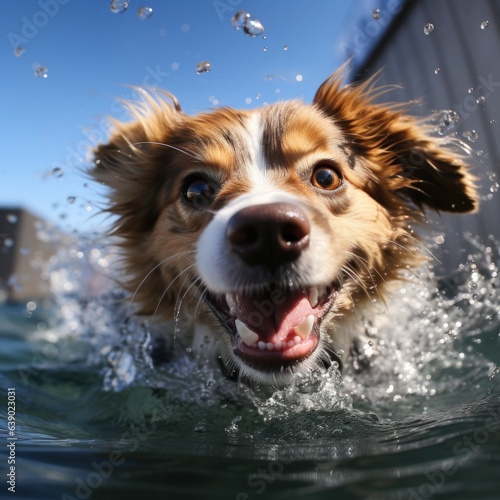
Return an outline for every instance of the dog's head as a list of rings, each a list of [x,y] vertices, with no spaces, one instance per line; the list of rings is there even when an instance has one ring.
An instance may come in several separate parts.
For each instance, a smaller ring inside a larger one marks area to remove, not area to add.
[[[97,148],[92,176],[110,188],[109,211],[117,216],[114,233],[121,238],[126,264],[126,284],[143,313],[171,317],[180,309],[208,326],[225,365],[252,380],[281,384],[290,381],[296,371],[304,371],[347,345],[341,319],[364,302],[378,300],[386,284],[399,278],[401,271],[421,262],[412,225],[422,219],[425,206],[437,211],[464,212],[475,210],[477,202],[474,181],[456,148],[450,148],[450,139],[434,135],[431,127],[402,113],[401,107],[374,105],[375,90],[368,84],[342,87],[336,74],[320,87],[311,106],[298,101],[284,102],[248,112],[224,108],[192,117],[182,113],[174,98],[145,95],[142,103],[129,105],[134,121],[126,124],[118,123],[109,144]]]

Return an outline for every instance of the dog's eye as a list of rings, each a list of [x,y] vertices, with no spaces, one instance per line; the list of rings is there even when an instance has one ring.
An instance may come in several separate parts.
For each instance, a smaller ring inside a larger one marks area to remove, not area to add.
[[[209,180],[201,178],[195,179],[188,179],[185,184],[183,195],[185,200],[196,208],[204,208],[211,204],[218,190],[218,186],[213,182]]]
[[[338,171],[330,165],[320,164],[315,169],[313,173],[311,178],[311,182],[313,186],[319,189],[332,191],[338,188],[342,185],[342,178]]]

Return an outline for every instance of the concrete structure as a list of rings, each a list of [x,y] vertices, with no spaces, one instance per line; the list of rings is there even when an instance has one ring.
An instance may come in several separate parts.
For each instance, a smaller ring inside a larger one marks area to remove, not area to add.
[[[354,66],[353,80],[366,79],[381,69],[379,85],[400,85],[400,88],[384,96],[381,100],[400,101],[421,100],[422,105],[415,108],[415,114],[426,115],[439,110],[453,110],[459,119],[454,133],[474,150],[473,160],[477,167],[475,172],[480,178],[482,201],[479,214],[463,216],[443,215],[440,227],[446,234],[445,242],[441,245],[438,257],[448,269],[465,260],[467,251],[463,236],[465,231],[477,235],[487,244],[489,234],[500,240],[500,193],[498,186],[500,179],[500,63],[500,0],[411,0],[365,0],[358,5],[351,21],[347,23],[338,45],[345,58],[351,58]]]
[[[27,211],[20,208],[0,208],[0,291],[8,300],[17,301],[37,300],[50,297],[50,285],[44,271],[47,262],[56,252],[55,244],[42,236],[45,223]]]

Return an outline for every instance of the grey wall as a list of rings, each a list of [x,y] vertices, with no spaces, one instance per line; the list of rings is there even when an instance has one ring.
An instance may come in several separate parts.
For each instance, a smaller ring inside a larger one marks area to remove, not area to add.
[[[414,114],[427,114],[432,111],[448,109],[454,110],[460,117],[456,133],[475,150],[476,174],[480,177],[482,204],[479,214],[464,216],[447,215],[442,217],[442,228],[446,233],[445,243],[440,246],[439,256],[445,267],[449,268],[464,260],[467,252],[462,235],[465,230],[480,236],[484,242],[491,233],[500,241],[500,190],[495,193],[495,182],[500,182],[500,0],[412,0],[405,8],[388,30],[385,36],[373,50],[362,68],[358,68],[357,77],[363,79],[382,69],[380,84],[396,84],[404,86],[384,97],[393,101],[409,101],[422,98],[422,104]],[[474,129],[478,139],[472,142],[462,135]],[[428,23],[434,24],[434,30],[428,36],[424,32],[424,26]],[[490,22],[486,29],[480,29],[484,21]]]

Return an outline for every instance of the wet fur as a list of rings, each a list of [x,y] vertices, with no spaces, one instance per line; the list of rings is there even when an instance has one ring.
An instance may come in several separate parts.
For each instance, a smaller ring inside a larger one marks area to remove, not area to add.
[[[192,313],[196,308],[198,321],[216,340],[220,334],[215,318],[200,298],[206,289],[195,261],[199,237],[217,212],[250,191],[266,190],[243,165],[250,165],[247,128],[253,114],[260,113],[262,160],[265,166],[262,176],[277,190],[291,194],[308,206],[313,218],[328,221],[322,231],[331,232],[335,255],[326,254],[321,271],[315,268],[316,279],[327,283],[335,273],[342,273],[343,289],[322,328],[335,350],[348,350],[352,335],[343,333],[343,321],[347,322],[354,311],[376,298],[383,298],[389,285],[400,279],[403,271],[421,264],[422,256],[414,231],[423,219],[425,209],[460,213],[477,210],[475,182],[458,144],[448,137],[438,137],[429,124],[405,114],[405,106],[374,104],[381,93],[371,81],[360,85],[343,86],[338,72],[320,86],[311,105],[296,101],[278,103],[256,111],[240,111],[224,108],[193,116],[185,115],[172,95],[141,92],[143,101],[127,104],[134,121],[115,124],[116,129],[109,142],[95,150],[95,164],[90,173],[99,182],[109,188],[109,212],[116,216],[112,234],[118,237],[124,256],[123,285],[131,294],[140,314],[153,315],[159,319],[171,319],[182,301],[182,310]],[[348,185],[345,192],[335,197],[316,192],[308,182],[308,172],[315,160],[325,156],[334,157]],[[201,172],[213,178],[219,188],[215,200],[203,210],[192,210],[182,202],[183,180],[192,172]],[[231,366],[230,348],[222,344],[223,358]]]

